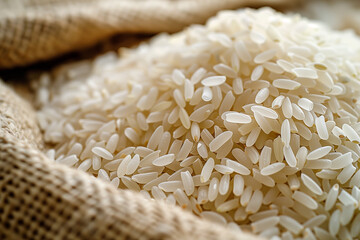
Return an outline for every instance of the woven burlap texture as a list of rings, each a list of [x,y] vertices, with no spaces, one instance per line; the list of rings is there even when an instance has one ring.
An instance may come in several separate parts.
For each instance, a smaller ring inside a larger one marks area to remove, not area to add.
[[[109,184],[80,171],[55,163],[49,159],[40,151],[42,144],[40,132],[36,124],[35,115],[31,107],[6,86],[0,82],[0,122],[1,126],[0,133],[0,239],[4,240],[9,239],[46,239],[50,240],[61,239],[145,239],[202,239],[206,240],[217,239],[258,239],[256,237],[203,220],[177,207],[171,207],[162,202],[145,199],[138,193],[127,190],[119,190],[114,188]]]
[[[175,32],[190,24],[197,23],[202,23],[210,16],[223,9],[233,9],[245,6],[261,6],[265,5],[276,6],[293,2],[295,0],[0,0],[0,68],[6,68],[24,65],[51,58],[67,52],[87,46],[116,33],[144,33]]]

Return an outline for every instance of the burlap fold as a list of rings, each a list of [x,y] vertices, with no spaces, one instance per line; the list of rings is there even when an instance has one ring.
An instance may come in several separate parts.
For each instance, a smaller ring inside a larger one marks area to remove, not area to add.
[[[245,6],[278,6],[287,5],[295,2],[295,0],[71,0],[0,0],[0,69],[29,64],[41,60],[45,60],[73,50],[85,47],[116,33],[127,33],[131,32],[142,33],[175,32],[190,24],[203,22],[218,11],[224,9],[233,9]]]
[[[47,239],[51,240],[58,239],[145,239],[202,239],[206,240],[217,239],[258,239],[257,237],[221,226],[201,219],[178,207],[171,207],[162,202],[145,199],[138,193],[127,190],[119,190],[114,188],[109,184],[80,171],[55,163],[47,158],[39,149],[42,145],[40,133],[37,126],[34,113],[30,106],[4,85],[0,82],[0,122],[1,126],[0,133],[0,239]]]

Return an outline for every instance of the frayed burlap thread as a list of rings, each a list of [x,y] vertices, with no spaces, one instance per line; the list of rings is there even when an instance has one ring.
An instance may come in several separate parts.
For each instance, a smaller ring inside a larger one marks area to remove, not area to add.
[[[4,84],[0,83],[0,93],[7,93],[6,97],[1,96],[0,117],[2,127],[0,131],[0,239],[28,240],[37,239],[48,240],[65,239],[84,240],[92,239],[96,240],[129,239],[151,240],[160,239],[202,239],[206,240],[225,239],[229,240],[236,239],[254,240],[259,238],[252,235],[218,225],[199,218],[180,208],[168,206],[163,202],[145,199],[138,193],[127,190],[117,190],[109,184],[80,171],[55,163],[49,159],[40,151],[41,141],[38,128],[31,107],[12,92]]]
[[[190,24],[199,23],[204,23],[207,18],[224,9],[233,9],[246,6],[280,6],[292,4],[296,0],[70,0],[0,0],[0,68],[7,68],[24,65],[55,57],[76,49],[84,48],[116,33],[143,33],[176,32]]]

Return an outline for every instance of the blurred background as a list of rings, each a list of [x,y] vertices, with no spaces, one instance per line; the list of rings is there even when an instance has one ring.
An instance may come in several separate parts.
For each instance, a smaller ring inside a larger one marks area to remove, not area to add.
[[[65,63],[92,59],[98,55],[124,47],[134,47],[142,41],[146,41],[159,32],[176,32],[193,23],[204,23],[209,18],[221,10],[248,7],[258,8],[268,6],[282,12],[291,14],[296,13],[311,19],[323,22],[334,29],[353,31],[360,35],[360,1],[356,0],[136,0],[130,1],[116,0],[0,0],[0,78],[12,86],[26,98],[32,98],[32,91],[29,83],[31,79],[36,79],[43,73]]]

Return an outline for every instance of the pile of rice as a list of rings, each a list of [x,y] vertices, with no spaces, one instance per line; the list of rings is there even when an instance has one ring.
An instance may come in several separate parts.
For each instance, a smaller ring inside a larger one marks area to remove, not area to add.
[[[49,88],[49,76],[43,76],[38,92],[38,103],[44,105],[37,114],[47,142],[53,147],[46,154],[56,162],[82,170],[119,188],[137,190],[146,197],[164,201],[172,205],[178,205],[202,217],[271,239],[352,239],[360,236],[360,173],[359,168],[360,144],[360,106],[357,102],[359,97],[360,41],[352,32],[335,32],[320,24],[296,16],[286,16],[266,8],[259,10],[223,11],[204,26],[195,25],[176,35],[161,35],[133,50],[123,50],[121,58],[112,53],[100,57],[93,61],[64,66],[54,73],[55,83]]]

